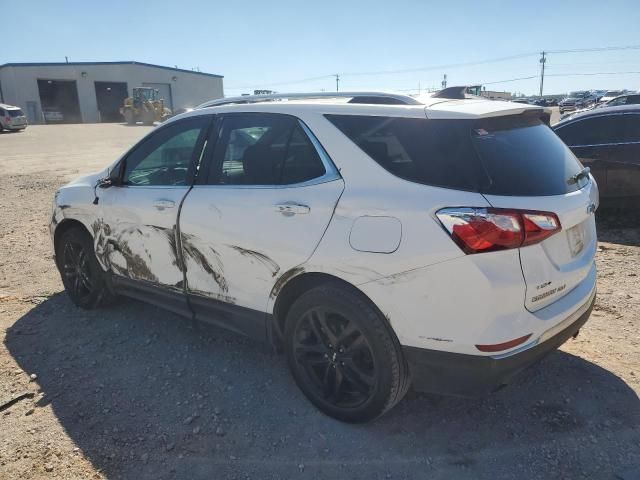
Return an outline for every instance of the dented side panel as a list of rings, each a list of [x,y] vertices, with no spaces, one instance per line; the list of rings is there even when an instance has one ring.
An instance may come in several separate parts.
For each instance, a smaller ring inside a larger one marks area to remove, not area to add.
[[[331,219],[335,207],[344,187],[342,179],[319,184],[285,188],[210,186],[195,186],[185,200],[180,217],[180,228],[186,267],[187,288],[192,294],[232,303],[264,312],[268,310],[269,298],[274,287],[284,274],[302,264],[311,256],[323,235]],[[309,207],[309,213],[288,215],[281,212],[276,206],[285,203],[303,204]]]
[[[183,275],[176,238],[176,224],[178,208],[182,199],[188,191],[188,187],[138,187],[114,187],[100,191],[101,215],[92,223],[92,230],[94,235],[96,256],[106,269],[133,280],[141,280],[168,287],[183,288]],[[173,207],[157,208],[160,201],[165,205],[173,204]]]

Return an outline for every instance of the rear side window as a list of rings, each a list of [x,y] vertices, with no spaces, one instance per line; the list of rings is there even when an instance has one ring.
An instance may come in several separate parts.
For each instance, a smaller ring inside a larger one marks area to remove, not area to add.
[[[478,120],[439,120],[362,116],[327,115],[328,119],[375,161],[392,174],[410,181],[430,185],[495,195],[531,196],[561,195],[580,188],[567,180],[581,170],[581,166],[573,154],[541,119],[534,117],[510,116]]]
[[[237,185],[290,185],[300,183],[320,177],[325,174],[325,168],[315,148],[296,119],[291,116],[272,114],[227,115],[223,120],[220,139],[216,145],[213,163],[214,167],[210,172],[207,183],[212,184]]]
[[[4,109],[0,108],[0,116],[4,116],[6,114]]]
[[[423,119],[365,116],[326,115],[326,117],[367,154],[381,166],[398,177],[418,183],[463,190],[477,191],[480,187],[479,171],[469,134],[469,125],[462,122],[444,121],[435,121]]]

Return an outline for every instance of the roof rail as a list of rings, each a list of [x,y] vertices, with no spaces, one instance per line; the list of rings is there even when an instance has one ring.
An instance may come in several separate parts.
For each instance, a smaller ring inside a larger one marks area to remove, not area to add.
[[[235,97],[231,97],[208,101],[195,108],[202,108],[232,104],[245,104],[284,100],[317,99],[326,98],[351,98],[350,103],[392,104],[399,105],[419,105],[423,104],[411,96],[391,93],[377,92],[318,92],[314,93],[282,93],[263,95],[248,95]]]

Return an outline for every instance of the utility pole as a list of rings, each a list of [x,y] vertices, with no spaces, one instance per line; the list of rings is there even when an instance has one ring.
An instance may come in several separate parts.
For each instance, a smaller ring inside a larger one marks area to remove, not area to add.
[[[442,83],[442,89],[445,89],[447,85],[447,76],[445,73],[444,75],[441,85]]]
[[[336,77],[336,92],[339,92],[339,81],[340,79],[339,74],[335,74],[334,76]]]
[[[541,52],[541,57],[540,61],[541,65],[541,72],[540,85],[539,96],[542,97],[543,93],[544,75],[545,71],[546,55],[544,51]]]

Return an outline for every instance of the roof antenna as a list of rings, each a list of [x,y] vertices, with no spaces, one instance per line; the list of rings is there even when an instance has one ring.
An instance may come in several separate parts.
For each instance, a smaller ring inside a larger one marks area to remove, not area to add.
[[[69,63],[68,56],[65,56],[66,63]]]

